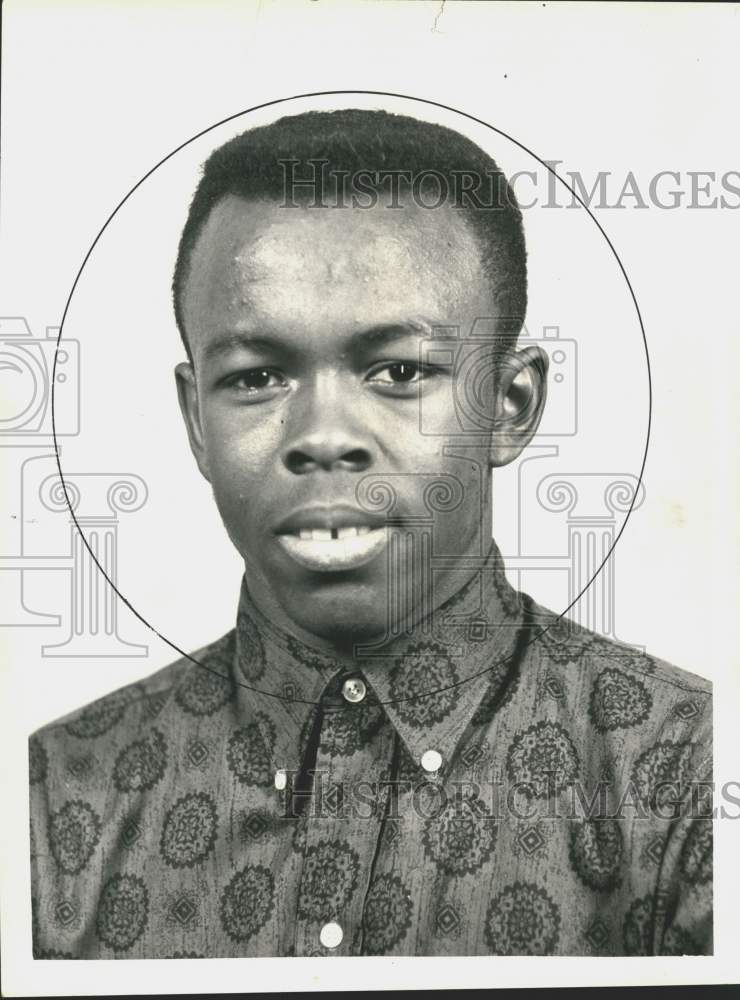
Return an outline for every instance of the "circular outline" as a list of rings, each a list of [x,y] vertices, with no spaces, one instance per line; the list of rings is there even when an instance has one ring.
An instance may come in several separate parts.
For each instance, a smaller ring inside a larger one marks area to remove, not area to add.
[[[140,614],[109,578],[98,561],[80,527],[69,499],[61,467],[55,420],[54,393],[57,358],[66,318],[73,295],[89,258],[101,237],[121,207],[152,173],[189,144],[211,131],[248,113],[300,99],[328,96],[358,95],[389,97],[421,103],[457,114],[502,136],[532,157],[549,171],[571,194],[589,215],[610,248],[626,282],[636,311],[644,346],[648,380],[648,416],[644,450],[636,488],[622,525],[604,559],[582,590],[555,620],[525,645],[524,649],[542,637],[549,629],[554,627],[583,595],[602,571],[612,554],[630,518],[641,486],[648,453],[652,421],[652,378],[649,353],[643,320],[633,288],[620,257],[602,226],[577,192],[547,163],[526,146],[502,130],[470,114],[436,101],[393,92],[354,89],[311,92],[272,100],[235,113],[200,131],[176,147],[143,175],[114,208],[93,240],[78,270],[66,302],[59,328],[53,363],[51,385],[51,420],[55,457],[60,479],[74,525],[95,564],[117,596],[142,623],[182,657],[220,677],[226,677],[196,659],[163,635]],[[447,687],[424,693],[424,698],[469,682],[509,661],[515,654],[513,653],[480,672]],[[256,688],[237,679],[235,683],[239,686],[282,701],[287,700],[284,696]],[[388,701],[379,704],[394,704],[416,700],[420,695]],[[290,700],[296,703],[317,705],[321,703],[295,698]]]

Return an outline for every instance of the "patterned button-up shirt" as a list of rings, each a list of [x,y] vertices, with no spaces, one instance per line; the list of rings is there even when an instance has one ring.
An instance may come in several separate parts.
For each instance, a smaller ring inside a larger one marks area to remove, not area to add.
[[[242,583],[236,628],[209,646],[38,731],[30,739],[31,833],[34,955],[39,958],[125,958],[354,955],[634,955],[712,953],[711,686],[709,682],[636,650],[569,624],[508,585],[496,545],[476,573],[460,568],[460,588],[453,598],[406,633],[356,651],[354,660],[336,661],[279,630],[259,613]]]

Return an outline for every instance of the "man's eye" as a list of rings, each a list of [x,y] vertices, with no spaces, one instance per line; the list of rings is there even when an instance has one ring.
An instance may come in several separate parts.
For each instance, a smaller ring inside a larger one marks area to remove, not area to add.
[[[228,380],[228,385],[233,388],[251,393],[258,393],[262,391],[281,387],[285,384],[284,380],[278,373],[267,368],[255,368],[240,372]]]
[[[411,362],[394,362],[377,369],[370,376],[369,381],[379,384],[388,385],[400,385],[420,382],[424,376],[419,365]]]

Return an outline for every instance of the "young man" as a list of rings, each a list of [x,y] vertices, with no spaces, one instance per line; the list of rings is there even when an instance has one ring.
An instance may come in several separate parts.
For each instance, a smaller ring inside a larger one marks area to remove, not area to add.
[[[183,232],[173,286],[175,310],[188,358],[176,368],[177,388],[192,450],[245,567],[235,629],[200,651],[41,730],[30,739],[34,954],[42,958],[133,958],[306,955],[671,954],[711,952],[711,822],[699,792],[711,781],[711,706],[709,682],[560,620],[509,586],[492,537],[491,470],[513,460],[536,431],[545,399],[546,358],[537,347],[515,350],[527,303],[522,215],[497,165],[472,142],[448,129],[380,111],[306,113],[246,132],[215,151],[207,162]],[[489,420],[460,420],[464,393]]]

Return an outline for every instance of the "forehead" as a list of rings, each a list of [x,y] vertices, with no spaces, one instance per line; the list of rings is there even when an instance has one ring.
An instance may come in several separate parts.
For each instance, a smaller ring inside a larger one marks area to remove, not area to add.
[[[483,271],[478,244],[460,212],[447,206],[430,210],[410,203],[393,210],[379,203],[371,209],[286,207],[277,202],[253,201],[230,195],[221,200],[210,213],[195,245],[183,297],[183,315],[193,350],[214,332],[255,326],[275,332],[289,328],[293,335],[312,334],[318,324],[324,333],[352,333],[354,329],[416,316],[429,318],[434,323],[467,324],[474,315],[491,314],[490,282]]]

